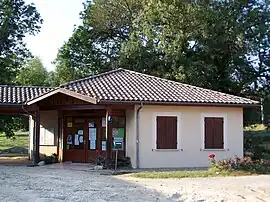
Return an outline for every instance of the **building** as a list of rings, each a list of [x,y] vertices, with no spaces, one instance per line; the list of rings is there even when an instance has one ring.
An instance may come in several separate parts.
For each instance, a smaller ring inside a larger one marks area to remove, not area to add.
[[[118,150],[118,155],[130,156],[133,168],[205,167],[209,165],[208,155],[214,152],[217,158],[231,157],[235,155],[243,157],[243,108],[260,106],[258,102],[248,99],[155,77],[123,69],[118,69],[112,71],[63,84],[57,88],[33,87],[0,86],[0,112],[10,114],[28,114],[30,118],[30,154],[38,160],[40,154],[49,155],[56,152],[62,161],[83,162],[95,162],[98,153],[110,159],[115,158],[115,151]]]

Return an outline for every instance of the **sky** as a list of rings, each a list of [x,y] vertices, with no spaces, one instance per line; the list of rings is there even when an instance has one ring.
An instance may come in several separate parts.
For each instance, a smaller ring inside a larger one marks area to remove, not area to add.
[[[26,0],[26,3],[33,3],[36,5],[37,9],[41,16],[44,21],[41,28],[40,32],[35,36],[27,36],[25,40],[28,48],[34,56],[40,57],[43,62],[44,66],[50,71],[55,68],[52,63],[56,57],[58,50],[69,38],[72,34],[74,29],[74,25],[80,25],[81,21],[79,15],[80,12],[83,8],[83,4],[84,0]]]

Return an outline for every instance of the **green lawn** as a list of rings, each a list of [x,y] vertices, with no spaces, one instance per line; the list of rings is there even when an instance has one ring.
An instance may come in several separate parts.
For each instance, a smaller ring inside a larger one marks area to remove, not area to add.
[[[178,179],[185,178],[190,178],[209,177],[228,176],[238,176],[255,175],[253,174],[248,172],[240,171],[235,171],[233,172],[229,171],[215,172],[207,170],[203,170],[197,171],[193,170],[195,171],[173,171],[159,172],[155,171],[149,172],[151,171],[145,172],[140,172],[132,174],[131,173],[131,177],[144,178],[153,178],[161,179],[174,178]]]
[[[17,133],[16,133],[14,138],[11,138],[7,139],[5,135],[1,134],[0,135],[0,150],[1,152],[5,151],[9,151],[11,149],[16,147],[28,149],[29,143],[29,137],[28,133],[24,132],[19,132]]]

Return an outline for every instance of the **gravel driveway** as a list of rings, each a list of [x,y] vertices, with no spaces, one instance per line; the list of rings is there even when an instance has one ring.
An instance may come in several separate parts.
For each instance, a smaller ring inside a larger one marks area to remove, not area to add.
[[[249,177],[225,178],[186,179],[178,180],[170,179],[164,180],[136,179],[125,176],[108,176],[100,175],[95,172],[90,172],[74,170],[49,168],[43,167],[33,167],[35,168],[20,166],[0,166],[0,201],[6,201],[10,202],[21,201],[19,202],[29,201],[33,202],[38,201],[47,201],[51,202],[58,201],[119,201],[117,202],[126,201],[130,202],[145,201],[165,201],[250,201],[254,202],[259,201],[270,201],[270,176],[257,176]]]
[[[221,177],[211,178],[181,179],[141,179],[125,177],[127,181],[149,188],[153,189],[157,191],[164,196],[166,196],[175,201],[192,201],[201,202],[205,201],[214,202],[220,201],[237,202],[270,202],[270,175],[264,176],[257,176],[235,177]]]

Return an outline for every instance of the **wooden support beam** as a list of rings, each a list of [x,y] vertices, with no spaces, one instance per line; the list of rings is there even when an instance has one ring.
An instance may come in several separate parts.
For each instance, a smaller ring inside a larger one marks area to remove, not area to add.
[[[112,134],[111,117],[111,110],[109,107],[106,111],[106,165],[108,170],[109,166],[109,165],[111,161],[112,149]]]

